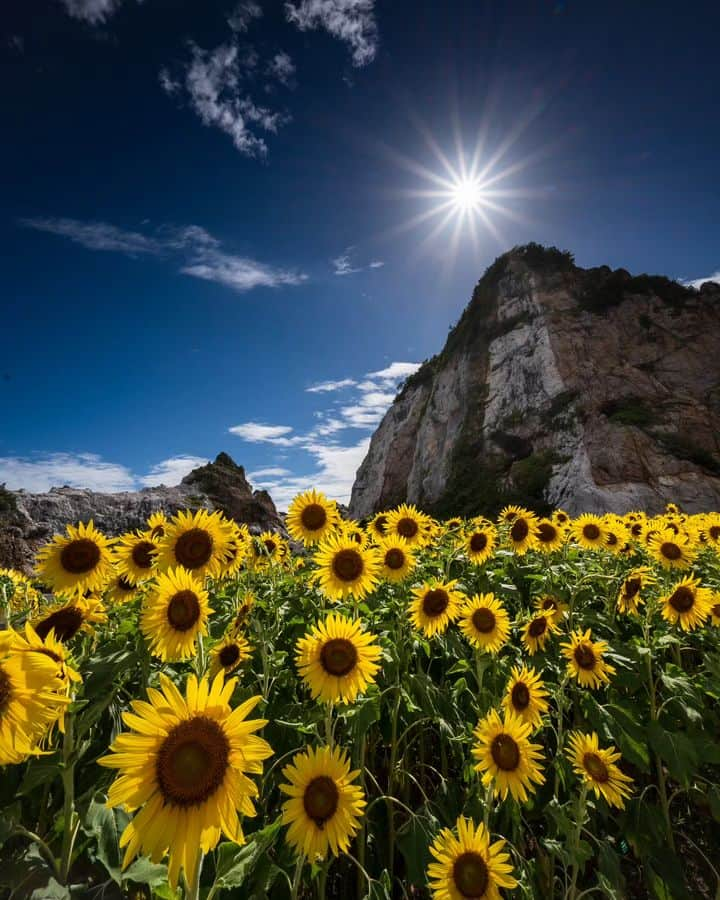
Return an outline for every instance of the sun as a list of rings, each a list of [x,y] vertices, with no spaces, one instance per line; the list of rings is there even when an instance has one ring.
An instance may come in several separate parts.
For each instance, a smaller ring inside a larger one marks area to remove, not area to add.
[[[479,181],[468,178],[462,178],[454,183],[450,191],[452,202],[455,208],[462,212],[470,212],[478,209],[482,202],[482,188]]]

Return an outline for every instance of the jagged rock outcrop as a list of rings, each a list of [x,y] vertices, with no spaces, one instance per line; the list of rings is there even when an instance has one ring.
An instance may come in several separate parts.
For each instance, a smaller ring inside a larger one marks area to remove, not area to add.
[[[283,525],[270,495],[265,491],[253,491],[245,476],[244,468],[237,465],[228,454],[220,453],[213,462],[192,471],[175,487],[148,487],[140,491],[108,494],[70,487],[51,488],[47,493],[34,494],[23,491],[3,491],[0,500],[0,567],[11,567],[30,572],[37,549],[56,533],[64,530],[66,525],[91,520],[106,534],[114,536],[143,526],[150,514],[160,510],[172,515],[180,509],[218,509],[237,522],[246,523],[254,533],[266,529],[283,530]]]
[[[495,513],[503,502],[520,502],[538,509],[559,506],[574,514],[584,510],[623,512],[635,507],[657,512],[671,499],[690,512],[720,508],[720,285],[706,283],[697,291],[659,276],[636,276],[606,267],[585,270],[576,266],[570,254],[532,244],[503,254],[486,272],[441,353],[424,364],[406,382],[375,433],[355,481],[350,504],[350,515],[359,518],[406,500],[438,515]]]

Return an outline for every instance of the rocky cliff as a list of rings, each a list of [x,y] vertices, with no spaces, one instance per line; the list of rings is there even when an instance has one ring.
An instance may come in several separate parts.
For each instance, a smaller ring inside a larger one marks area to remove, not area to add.
[[[582,510],[623,512],[635,507],[657,512],[671,499],[690,512],[720,508],[720,285],[705,283],[698,292],[660,276],[632,276],[624,270],[577,268],[570,254],[533,244],[505,253],[487,270],[444,348],[408,379],[375,433],[354,484],[349,513],[358,518],[406,500],[438,515],[495,513],[504,502],[519,502],[539,509],[560,506],[575,514]]]
[[[31,569],[35,551],[55,533],[63,530],[66,525],[91,520],[106,534],[114,536],[143,526],[150,514],[159,510],[172,514],[179,510],[200,508],[217,509],[238,522],[248,524],[253,532],[268,529],[279,530],[283,527],[271,497],[264,491],[253,491],[245,476],[244,468],[237,465],[228,454],[220,453],[214,462],[193,470],[176,486],[147,488],[140,491],[107,494],[69,487],[52,488],[48,493],[34,494],[23,491],[0,491],[0,567],[12,567],[27,571]]]

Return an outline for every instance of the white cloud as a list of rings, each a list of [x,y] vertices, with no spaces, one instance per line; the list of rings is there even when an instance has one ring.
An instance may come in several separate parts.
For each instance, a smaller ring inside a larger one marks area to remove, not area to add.
[[[68,14],[72,17],[79,20],[84,21],[92,25],[97,25],[105,22],[107,18],[114,14],[121,4],[123,0],[61,0]]]
[[[351,266],[350,256],[347,252],[332,260],[335,275],[342,276],[355,273],[362,269],[355,267]]]
[[[179,484],[185,476],[194,469],[207,464],[209,462],[208,458],[185,455],[179,455],[162,461],[151,468],[148,474],[138,479],[143,486],[152,487],[161,485],[172,486]]]
[[[162,67],[158,75],[159,81],[162,88],[167,94],[172,95],[178,93],[182,86],[180,82],[172,77],[168,69],[164,67]]]
[[[248,422],[228,428],[229,432],[237,436],[246,441],[255,443],[263,442],[280,444],[282,446],[288,446],[292,442],[291,438],[287,437],[293,430],[290,426],[278,425],[269,425],[261,423]]]
[[[693,280],[683,281],[682,283],[686,286],[698,289],[706,282],[711,282],[720,284],[720,271],[717,271],[711,275]]]
[[[406,378],[415,372],[420,368],[421,363],[397,362],[393,362],[388,368],[374,372],[368,373],[366,377],[371,378],[393,381]]]
[[[254,19],[259,19],[262,15],[262,9],[257,3],[252,0],[246,0],[243,2],[239,3],[227,19],[228,24],[232,31],[237,32],[245,32]]]
[[[45,492],[54,486],[62,486],[81,487],[103,492],[112,492],[133,490],[136,485],[135,476],[124,466],[103,461],[101,457],[88,453],[77,454],[61,453],[54,453],[31,458],[9,457],[0,458],[0,483],[5,483],[8,488],[15,490],[22,488],[31,492]]]
[[[265,467],[248,473],[248,478],[252,483],[260,479],[271,477],[282,477],[292,475],[291,471],[285,468],[279,467]]]
[[[267,69],[267,73],[285,86],[289,86],[296,70],[293,62],[290,56],[285,51],[280,51],[274,55],[268,64]]]
[[[234,255],[220,250],[220,241],[200,226],[162,226],[151,235],[123,230],[107,223],[97,222],[88,223],[66,218],[21,219],[22,225],[62,236],[89,249],[119,252],[133,257],[142,254],[165,256],[178,253],[183,258],[179,271],[190,276],[219,283],[240,292],[246,292],[257,287],[274,287],[299,285],[307,279],[307,274],[273,266],[247,257]]]
[[[369,263],[369,268],[374,269],[382,267],[385,265],[384,261],[378,260],[374,260]]]
[[[329,381],[321,382],[306,388],[306,392],[315,393],[320,393],[331,392],[354,386],[358,383],[355,380],[350,378],[347,378],[335,381]]]
[[[303,31],[323,27],[333,36],[347,43],[351,47],[353,64],[358,67],[368,64],[373,60],[376,54],[378,41],[378,30],[374,15],[374,0],[300,0],[300,3],[286,2],[285,7],[287,19]]]

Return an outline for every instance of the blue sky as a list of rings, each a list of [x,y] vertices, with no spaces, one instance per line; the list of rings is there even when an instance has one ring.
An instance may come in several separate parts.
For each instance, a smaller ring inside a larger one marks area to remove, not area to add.
[[[720,82],[717,3],[502,0],[294,0],[287,2],[143,0],[29,0],[4,10],[0,31],[4,140],[1,145],[4,343],[0,361],[0,482],[34,491],[65,483],[109,491],[177,481],[193,466],[226,450],[284,507],[295,491],[313,484],[345,500],[372,433],[403,379],[417,363],[439,350],[487,264],[512,245],[534,240],[572,250],[581,266],[607,264],[689,280],[720,276],[717,86]],[[459,179],[477,191],[463,211],[452,187]]]

